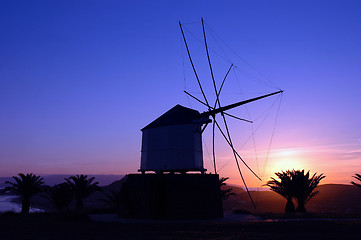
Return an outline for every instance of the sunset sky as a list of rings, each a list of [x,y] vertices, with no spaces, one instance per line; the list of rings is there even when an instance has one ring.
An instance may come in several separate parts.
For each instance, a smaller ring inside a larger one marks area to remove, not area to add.
[[[201,43],[202,38],[201,17],[205,20],[214,71],[218,85],[232,62],[236,66],[227,79],[221,97],[223,105],[283,89],[284,93],[229,112],[240,117],[255,120],[253,124],[233,120],[229,122],[235,146],[244,159],[262,178],[263,182],[258,181],[242,167],[250,187],[259,187],[277,171],[295,168],[327,175],[322,183],[349,183],[353,174],[361,172],[361,1],[304,0],[300,1],[72,1],[10,1],[2,0],[0,6],[0,176],[11,176],[21,172],[32,172],[38,174],[124,174],[137,172],[140,164],[141,129],[162,114],[177,104],[203,111],[208,110],[182,92],[186,90],[201,98],[187,57],[178,22],[182,22],[202,82],[210,99],[214,98],[205,51]],[[230,177],[229,183],[241,185],[232,154],[219,133],[216,136],[217,163],[220,176]],[[213,171],[210,158],[211,148],[211,126],[204,133],[204,162],[207,169]]]

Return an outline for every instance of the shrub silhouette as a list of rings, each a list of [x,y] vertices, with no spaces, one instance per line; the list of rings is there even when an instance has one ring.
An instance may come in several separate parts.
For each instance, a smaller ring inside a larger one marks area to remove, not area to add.
[[[53,206],[59,213],[63,213],[66,209],[74,197],[69,184],[67,183],[62,183],[56,185],[52,187],[47,186],[46,191],[45,189],[46,194],[44,197],[50,201],[50,202]]]
[[[233,191],[233,189],[231,188],[227,188],[229,189],[221,190],[222,198],[223,200],[227,199],[231,196],[237,195],[231,191]],[[220,187],[228,185],[224,182],[226,181],[230,178],[228,177],[223,177],[219,179],[220,185]]]
[[[105,193],[103,194],[107,197],[106,198],[101,200],[108,204],[108,206],[115,210],[119,209],[119,208],[122,203],[123,199],[122,192],[120,191],[115,191],[111,190],[110,193]]]
[[[34,195],[44,190],[44,185],[43,178],[40,176],[35,175],[31,173],[26,174],[20,173],[17,175],[20,177],[13,176],[14,182],[7,181],[4,183],[12,185],[5,188],[4,191],[9,191],[21,197],[22,208],[21,213],[29,213],[30,205],[30,198]]]

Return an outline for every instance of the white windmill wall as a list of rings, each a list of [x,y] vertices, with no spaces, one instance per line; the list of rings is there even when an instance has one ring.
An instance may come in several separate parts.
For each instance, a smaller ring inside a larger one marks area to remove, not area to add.
[[[143,129],[142,144],[141,166],[140,171],[170,171],[174,170],[203,171],[203,158],[202,151],[201,128],[201,124],[184,124],[170,125]]]

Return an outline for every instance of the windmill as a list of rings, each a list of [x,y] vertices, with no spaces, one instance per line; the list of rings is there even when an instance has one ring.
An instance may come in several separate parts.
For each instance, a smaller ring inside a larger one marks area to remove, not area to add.
[[[217,174],[217,169],[215,149],[215,131],[217,128],[231,149],[240,175],[253,205],[255,208],[255,205],[249,192],[240,167],[241,161],[251,173],[257,178],[261,180],[259,176],[252,170],[235,149],[227,122],[227,117],[235,118],[242,121],[251,122],[251,121],[229,114],[227,111],[240,106],[284,92],[281,90],[224,106],[221,105],[220,95],[227,77],[233,66],[232,63],[225,75],[219,88],[217,87],[210,58],[203,18],[201,20],[202,24],[204,44],[205,48],[214,91],[216,99],[212,105],[207,98],[202,86],[194,64],[191,55],[181,23],[179,24],[188,57],[200,90],[203,96],[202,100],[185,91],[186,94],[208,108],[207,110],[201,113],[196,110],[177,105],[165,113],[142,129],[142,150],[140,172],[144,173],[148,171],[152,171],[158,174],[179,172],[182,173],[193,171],[204,173],[206,170],[203,166],[202,134],[208,125],[212,122],[212,145],[214,173]],[[225,132],[220,126],[216,119],[216,115],[221,115],[225,128]]]

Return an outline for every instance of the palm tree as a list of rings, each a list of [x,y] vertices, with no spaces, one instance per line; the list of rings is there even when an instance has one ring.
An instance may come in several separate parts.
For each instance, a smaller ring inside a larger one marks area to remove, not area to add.
[[[98,187],[99,182],[93,182],[95,178],[91,176],[88,180],[87,175],[76,175],[65,179],[68,184],[69,184],[70,188],[74,195],[74,197],[76,201],[76,207],[75,207],[77,212],[81,212],[83,209],[83,203],[84,199],[93,193],[100,190],[99,185]]]
[[[17,195],[19,195],[21,199],[22,207],[21,213],[29,213],[30,205],[30,198],[34,195],[40,192],[44,189],[44,185],[43,178],[39,176],[32,174],[33,173],[27,174],[19,173],[18,176],[20,177],[13,176],[14,182],[7,181],[4,183],[12,185],[5,188],[4,191],[9,191],[16,194]]]
[[[265,185],[269,187],[273,191],[279,194],[284,197],[287,201],[285,209],[285,213],[291,213],[295,212],[295,207],[293,201],[294,194],[295,190],[294,189],[294,185],[292,179],[292,172],[289,170],[285,171],[287,172],[281,171],[283,172],[276,172],[275,174],[280,180],[280,181],[272,177],[270,181],[268,181]]]
[[[296,200],[298,205],[296,211],[299,212],[307,212],[304,205],[320,191],[314,191],[317,186],[321,180],[326,177],[322,174],[317,176],[316,173],[310,178],[309,170],[305,175],[304,170],[288,170],[285,172],[279,172],[275,173],[276,175],[281,181],[271,178],[272,180],[268,181],[266,185],[270,187],[272,191],[273,191],[281,195],[287,199],[287,202],[285,210],[286,213],[293,212],[295,211],[295,208],[292,199]]]
[[[359,181],[361,181],[361,174],[355,174],[355,176],[352,176]],[[361,188],[361,184],[360,183],[356,183],[352,181],[351,182],[352,184],[360,188]]]
[[[70,188],[70,185],[66,183],[61,183],[51,187],[48,186],[46,189],[46,194],[44,197],[49,200],[54,207],[58,212],[63,213],[73,199],[73,194]]]
[[[319,183],[325,176],[321,174],[317,176],[316,173],[310,178],[309,170],[306,174],[305,174],[304,170],[300,171],[301,170],[293,170],[292,173],[292,181],[294,184],[294,190],[295,188],[294,197],[298,204],[298,206],[296,210],[298,212],[307,212],[305,208],[305,204],[316,195],[320,192],[318,191],[314,191],[316,187],[317,187]]]

